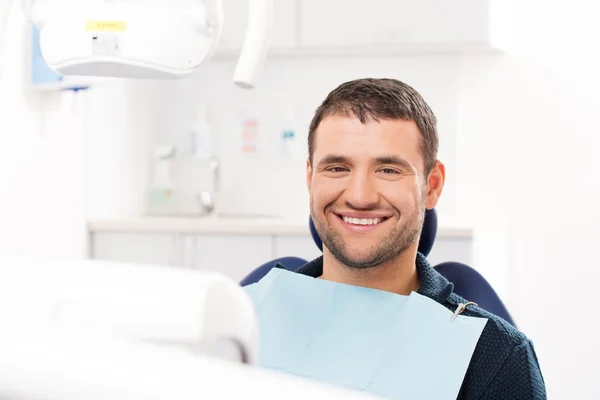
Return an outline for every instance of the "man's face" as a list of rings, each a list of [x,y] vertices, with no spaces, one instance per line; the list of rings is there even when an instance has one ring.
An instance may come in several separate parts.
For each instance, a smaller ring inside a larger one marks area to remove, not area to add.
[[[317,129],[312,164],[307,162],[307,183],[309,188],[311,215],[324,245],[337,260],[352,268],[370,268],[379,266],[391,261],[417,242],[422,227],[425,208],[434,208],[442,188],[444,176],[443,164],[438,163],[428,178],[424,176],[423,158],[420,149],[420,133],[414,121],[384,120],[362,124],[356,117],[328,117],[323,120]]]

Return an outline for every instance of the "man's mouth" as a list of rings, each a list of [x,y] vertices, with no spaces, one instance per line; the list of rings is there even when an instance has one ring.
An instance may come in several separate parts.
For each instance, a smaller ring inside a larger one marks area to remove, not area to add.
[[[340,214],[336,214],[342,221],[346,223],[351,225],[364,226],[372,226],[377,225],[389,219],[389,217],[381,216],[383,217],[357,217],[347,216]]]

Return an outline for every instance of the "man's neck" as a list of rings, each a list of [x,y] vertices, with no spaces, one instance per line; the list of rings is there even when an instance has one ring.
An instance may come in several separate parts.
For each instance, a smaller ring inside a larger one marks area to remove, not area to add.
[[[386,291],[403,295],[408,295],[413,291],[417,291],[420,285],[415,264],[416,256],[416,250],[409,249],[394,260],[387,264],[372,268],[364,269],[351,268],[343,264],[338,260],[324,247],[323,258],[323,273],[320,279],[341,283]]]

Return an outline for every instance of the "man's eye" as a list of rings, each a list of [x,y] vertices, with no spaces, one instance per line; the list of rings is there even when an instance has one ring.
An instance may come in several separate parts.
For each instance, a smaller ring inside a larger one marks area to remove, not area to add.
[[[386,174],[398,174],[400,173],[396,170],[391,168],[383,168],[378,171],[383,172]]]
[[[346,170],[345,168],[341,167],[330,167],[332,168],[328,168],[327,171],[332,172],[345,172]]]

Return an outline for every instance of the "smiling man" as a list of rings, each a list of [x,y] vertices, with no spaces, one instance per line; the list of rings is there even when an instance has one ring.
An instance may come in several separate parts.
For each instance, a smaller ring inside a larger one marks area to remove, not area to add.
[[[405,294],[420,288],[415,264],[416,251],[426,209],[435,206],[442,191],[445,175],[444,165],[436,159],[438,143],[435,117],[429,108],[411,88],[399,82],[388,80],[362,80],[345,84],[332,92],[317,111],[309,130],[309,160],[307,166],[307,182],[311,196],[311,214],[317,230],[324,243],[324,263],[321,278],[334,281]]]
[[[531,340],[507,322],[455,294],[453,284],[437,272],[417,249],[426,210],[436,207],[442,193],[446,174],[444,164],[437,159],[438,143],[437,122],[432,110],[413,88],[394,79],[361,79],[344,83],[332,91],[317,109],[309,129],[306,181],[310,194],[310,212],[323,244],[323,255],[293,272],[279,265],[258,282],[245,286],[257,312],[260,330],[260,352],[258,364],[263,367],[394,399],[479,400],[546,400],[545,385]]]
[[[362,79],[344,83],[332,91],[316,111],[309,130],[309,155],[306,178],[310,194],[310,211],[317,230],[323,242],[323,256],[302,267],[298,273],[308,277],[405,295],[415,292],[424,295],[452,311],[465,300],[453,293],[453,285],[431,267],[425,258],[417,252],[425,210],[434,208],[441,196],[446,172],[443,163],[437,160],[438,138],[435,115],[421,96],[410,86],[394,79]],[[503,320],[475,306],[466,308],[464,315],[489,319],[474,351],[460,391],[459,399],[546,399],[544,383],[533,346],[529,339]]]

